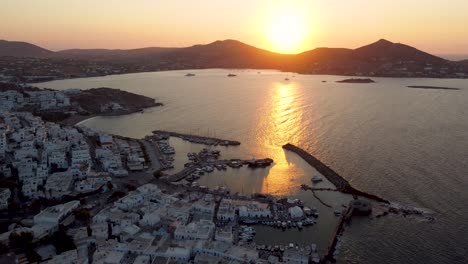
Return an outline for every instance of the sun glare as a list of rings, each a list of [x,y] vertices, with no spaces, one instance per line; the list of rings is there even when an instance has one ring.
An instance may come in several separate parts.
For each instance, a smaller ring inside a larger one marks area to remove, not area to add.
[[[276,12],[271,16],[266,24],[266,37],[272,51],[283,53],[296,53],[300,51],[303,46],[308,34],[309,29],[305,17],[300,10],[284,9]]]

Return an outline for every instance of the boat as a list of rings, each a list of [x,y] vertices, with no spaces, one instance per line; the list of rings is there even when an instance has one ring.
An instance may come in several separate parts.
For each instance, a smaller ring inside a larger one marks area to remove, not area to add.
[[[302,229],[303,225],[303,223],[299,221],[297,224],[297,227],[300,229]]]
[[[196,76],[196,75],[192,73],[188,73],[184,76],[189,77],[191,77]]]
[[[283,79],[286,81],[287,81],[291,80],[288,78]]]
[[[337,210],[334,211],[335,216],[340,216],[341,215],[341,211]]]
[[[238,75],[234,74],[228,74],[227,77],[236,77]]]
[[[312,177],[311,181],[315,183],[320,182],[323,180],[322,177],[318,176],[320,175],[316,175]]]

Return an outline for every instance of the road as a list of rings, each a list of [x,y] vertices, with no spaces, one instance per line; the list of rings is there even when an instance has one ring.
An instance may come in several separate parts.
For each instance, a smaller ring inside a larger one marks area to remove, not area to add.
[[[154,143],[150,142],[146,140],[141,140],[141,143],[143,143],[149,158],[150,159],[151,167],[149,168],[150,172],[153,172],[157,170],[161,169],[161,164],[159,160],[159,156],[160,157],[163,155],[158,151],[160,150],[155,147]]]

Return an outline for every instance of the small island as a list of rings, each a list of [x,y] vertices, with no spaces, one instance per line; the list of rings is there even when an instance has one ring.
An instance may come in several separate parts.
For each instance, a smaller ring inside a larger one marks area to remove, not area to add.
[[[445,90],[460,90],[460,88],[441,87],[433,86],[407,86],[408,88],[423,89],[428,89]]]
[[[375,81],[369,78],[350,78],[352,79],[347,79],[339,81],[336,82],[338,83],[375,83]]]

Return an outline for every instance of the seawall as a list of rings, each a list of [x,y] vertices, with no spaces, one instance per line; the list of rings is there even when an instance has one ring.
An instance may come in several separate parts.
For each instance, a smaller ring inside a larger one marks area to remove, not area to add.
[[[341,176],[332,169],[313,156],[309,153],[302,149],[289,143],[282,146],[284,150],[285,149],[294,152],[307,162],[307,163],[313,167],[324,176],[333,184],[334,184],[338,191],[349,194],[363,197],[380,202],[389,203],[389,201],[375,195],[371,194],[358,190],[351,186],[351,184]]]

